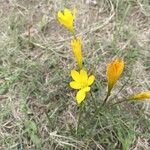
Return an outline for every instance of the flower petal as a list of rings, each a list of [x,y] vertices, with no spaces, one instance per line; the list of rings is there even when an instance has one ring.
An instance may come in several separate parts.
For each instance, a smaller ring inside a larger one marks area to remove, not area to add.
[[[138,100],[150,99],[150,91],[143,91],[145,92],[141,92],[134,95],[130,97],[129,98],[129,99]]]
[[[93,83],[95,79],[94,75],[91,75],[88,79],[88,86],[89,86]]]
[[[82,90],[81,90],[77,92],[76,99],[78,104],[80,104],[85,98],[86,94],[87,93]]]
[[[71,11],[69,9],[65,8],[64,11],[64,17],[65,15],[68,19],[73,20],[73,16]]]
[[[112,89],[114,85],[120,77],[124,69],[124,63],[123,59],[119,58],[117,58],[111,62],[107,65],[107,74],[108,84],[108,88],[111,90]]]
[[[82,91],[87,92],[89,92],[91,88],[90,87],[86,87],[82,89]]]
[[[83,62],[82,53],[82,49],[81,42],[80,38],[76,38],[78,39],[73,39],[71,42],[71,44],[74,56],[81,70],[82,66],[82,60]]]
[[[80,77],[81,81],[86,83],[88,79],[88,76],[86,71],[82,69],[81,71],[80,69]]]
[[[59,10],[57,14],[58,20],[61,24],[63,24],[64,16],[62,12],[60,11]]]
[[[59,10],[57,14],[58,18],[60,18],[64,17],[63,13],[60,11]]]
[[[70,84],[71,88],[76,89],[80,89],[81,87],[81,86],[78,82],[74,81],[70,82]]]
[[[71,77],[74,79],[72,80],[79,81],[80,77],[79,73],[75,70],[71,70]]]
[[[71,11],[69,9],[65,8],[64,11],[65,12],[58,11],[57,15],[58,19],[59,22],[61,22],[59,23],[63,25],[72,32],[73,32],[74,29],[72,28],[74,28],[73,25],[74,20],[73,15]]]

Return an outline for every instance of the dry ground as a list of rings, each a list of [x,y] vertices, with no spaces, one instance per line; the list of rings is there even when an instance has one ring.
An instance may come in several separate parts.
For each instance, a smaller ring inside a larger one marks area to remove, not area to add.
[[[77,35],[82,38],[83,46],[84,61],[86,68],[96,76],[96,81],[92,89],[97,106],[100,106],[106,94],[106,65],[115,55],[124,57],[126,65],[124,74],[112,93],[117,96],[111,101],[116,101],[126,96],[142,90],[150,90],[150,0],[80,0],[76,1],[54,0],[1,0],[0,3],[0,150],[32,150],[36,149],[49,150],[74,150],[72,149],[85,150],[150,150],[150,103],[146,102],[121,104],[110,109],[106,107],[101,109],[98,115],[94,115],[94,109],[89,94],[85,103],[85,108],[80,125],[80,129],[76,133],[77,119],[79,110],[74,99],[74,93],[68,85],[70,81],[70,70],[76,67],[73,57],[70,45],[71,36],[63,27],[58,24],[56,17],[57,11],[67,7],[72,9],[76,3],[77,9],[77,15],[75,23]],[[125,87],[119,93],[118,91],[125,85]]]

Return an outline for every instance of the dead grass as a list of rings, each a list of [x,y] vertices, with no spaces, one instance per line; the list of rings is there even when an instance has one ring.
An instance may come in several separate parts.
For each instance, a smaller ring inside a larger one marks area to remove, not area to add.
[[[50,149],[55,150],[60,149],[99,150],[105,150],[109,149],[113,150],[138,150],[148,150],[150,146],[149,128],[150,124],[150,119],[149,102],[122,104],[111,109],[103,108],[99,114],[95,116],[93,106],[90,102],[90,95],[86,101],[86,109],[81,122],[79,133],[76,132],[78,112],[79,110],[74,99],[74,92],[68,87],[70,70],[76,66],[74,62],[70,46],[71,35],[62,27],[57,23],[56,16],[57,11],[66,7],[73,8],[74,3],[70,1],[59,1],[45,0],[41,1],[25,0],[1,0],[0,5],[0,80],[0,149],[3,150],[41,149],[46,150]],[[82,36],[83,46],[83,51],[85,58],[85,65],[96,77],[96,82],[93,88],[97,105],[100,106],[105,96],[106,90],[106,64],[116,55],[124,57],[126,64],[126,69],[124,74],[114,90],[113,94],[117,96],[114,101],[138,91],[145,90],[150,90],[150,78],[149,74],[150,68],[150,27],[150,5],[148,0],[140,1],[142,0],[104,0],[100,1],[92,0],[84,0],[76,2],[78,12],[75,24],[78,36]],[[127,83],[124,89],[118,93],[119,89],[123,86],[126,81]]]

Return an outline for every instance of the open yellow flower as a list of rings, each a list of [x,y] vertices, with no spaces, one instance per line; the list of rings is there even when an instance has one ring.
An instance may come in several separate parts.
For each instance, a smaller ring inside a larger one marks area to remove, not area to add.
[[[107,72],[108,86],[109,91],[111,91],[111,90],[117,81],[120,77],[124,69],[124,63],[123,59],[119,58],[116,58],[116,59],[112,61],[112,62],[108,64],[107,68]]]
[[[74,29],[73,25],[76,14],[76,7],[74,7],[74,9],[73,13],[68,9],[66,8],[65,7],[64,12],[58,11],[57,15],[58,19],[58,21],[61,22],[59,23],[63,25],[72,32],[74,31]]]
[[[150,91],[145,91],[147,92],[141,92],[129,97],[129,99],[138,100],[150,99]]]
[[[76,38],[78,39],[73,39],[71,42],[71,44],[74,56],[75,57],[78,64],[81,70],[82,68],[83,61],[82,54],[82,49],[81,42],[80,38]]]
[[[78,104],[79,104],[85,99],[86,95],[86,93],[90,91],[90,87],[93,83],[95,79],[94,75],[92,75],[88,77],[88,76],[86,71],[82,69],[81,71],[80,69],[80,72],[75,71],[77,70],[71,70],[71,75],[74,81],[70,82],[70,86],[74,89],[80,90],[77,92],[76,99]]]

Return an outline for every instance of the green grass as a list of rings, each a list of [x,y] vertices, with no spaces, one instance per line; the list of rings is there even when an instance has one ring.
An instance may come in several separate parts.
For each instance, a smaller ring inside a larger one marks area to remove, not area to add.
[[[54,1],[50,0],[36,1],[20,0],[8,1],[2,0],[0,3],[0,37],[0,150],[32,150],[36,149],[49,150],[71,150],[75,149],[82,150],[143,150],[149,150],[150,144],[150,135],[149,102],[137,102],[123,103],[110,107],[108,105],[101,107],[106,94],[107,87],[106,72],[106,66],[108,62],[117,55],[124,57],[125,63],[125,72],[115,87],[109,100],[109,104],[116,102],[129,95],[139,91],[150,89],[150,79],[149,75],[150,63],[149,59],[150,54],[149,31],[150,22],[149,24],[150,5],[148,0],[141,1],[129,0],[99,1],[95,4],[91,2],[88,4],[81,0],[77,4],[76,33],[82,37],[83,45],[84,63],[89,72],[95,74],[96,80],[92,88],[93,96],[92,98],[89,92],[82,110],[76,104],[74,91],[69,86],[69,82],[71,81],[70,70],[76,67],[70,45],[71,36],[63,27],[58,24],[56,17],[56,12],[66,6],[73,9],[74,5],[71,1]],[[93,97],[96,103],[99,111],[95,113],[95,107]],[[81,112],[80,122],[78,125],[78,117]],[[123,84],[125,86],[122,90]]]

